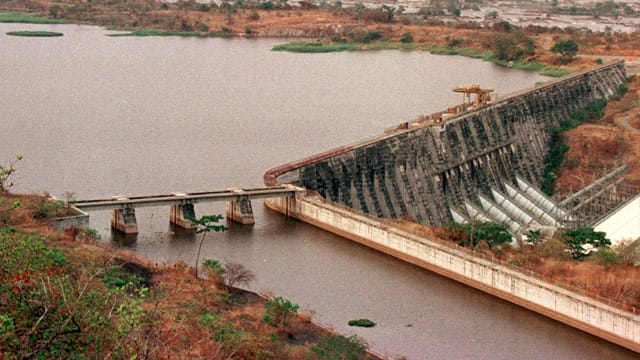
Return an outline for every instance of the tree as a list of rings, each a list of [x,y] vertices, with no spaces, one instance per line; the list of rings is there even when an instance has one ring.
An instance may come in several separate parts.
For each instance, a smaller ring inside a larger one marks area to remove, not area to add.
[[[484,241],[488,244],[490,248],[496,246],[500,245],[504,243],[508,243],[512,241],[512,237],[508,230],[504,225],[491,222],[485,222],[476,226],[475,231],[473,231],[473,237],[476,241],[476,243],[480,241]]]
[[[263,321],[269,325],[277,328],[282,332],[291,318],[297,313],[299,306],[290,302],[290,301],[281,297],[276,297],[269,299],[265,306],[265,314],[263,317]]]
[[[551,49],[551,51],[557,54],[560,54],[560,59],[563,64],[565,64],[573,60],[576,56],[579,48],[576,42],[572,40],[566,40],[564,41],[560,41],[555,44]]]
[[[227,286],[232,287],[236,284],[246,284],[254,280],[255,276],[251,270],[245,268],[242,264],[231,262],[226,262],[224,266],[225,270],[224,276],[226,280]]]
[[[517,60],[517,43],[514,36],[508,34],[503,35],[499,35],[495,36],[495,56],[500,60],[506,61]]]
[[[602,232],[597,232],[592,228],[587,227],[571,230],[567,230],[563,235],[562,240],[568,245],[570,253],[575,260],[585,256],[589,255],[592,249],[597,248],[611,246],[611,241],[606,238],[606,233]]]
[[[9,182],[10,177],[16,170],[15,166],[18,162],[22,160],[22,155],[18,155],[10,164],[5,166],[0,164],[0,194],[5,192],[14,184]]]
[[[189,220],[197,227],[196,232],[198,234],[202,234],[198,248],[196,260],[195,265],[195,273],[196,279],[198,276],[198,271],[199,259],[202,245],[205,239],[207,234],[212,231],[219,232],[223,232],[229,230],[225,225],[216,224],[224,217],[221,215],[205,215],[198,219],[194,218]]]

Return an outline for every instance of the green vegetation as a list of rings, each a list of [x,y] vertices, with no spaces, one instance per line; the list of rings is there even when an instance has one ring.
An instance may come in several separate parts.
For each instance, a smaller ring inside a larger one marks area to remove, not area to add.
[[[129,254],[111,251],[105,246],[83,236],[75,237],[83,230],[54,232],[43,222],[33,220],[34,209],[48,200],[41,196],[5,193],[0,194],[0,355],[1,359],[152,359],[181,358],[193,351],[195,343],[200,357],[211,359],[319,359],[318,355],[310,350],[327,348],[347,354],[352,352],[350,343],[330,340],[333,334],[311,323],[307,317],[295,316],[299,307],[280,297],[265,301],[258,295],[236,289],[232,291],[214,285],[212,280],[193,278],[193,269],[180,262],[167,266],[147,264]],[[213,260],[204,262],[217,271],[222,270],[228,284],[252,280],[253,274],[241,265],[232,263],[221,264]]]
[[[350,320],[348,323],[349,326],[366,327],[373,327],[377,324],[376,323],[368,319],[358,319],[356,320]]]
[[[285,51],[303,53],[324,53],[328,52],[351,51],[358,50],[361,48],[357,45],[346,43],[332,43],[310,42],[292,42],[287,44],[277,45],[272,48],[273,51]]]
[[[135,348],[146,311],[139,304],[139,293],[133,294],[125,290],[126,286],[110,288],[100,284],[111,281],[110,268],[105,265],[94,267],[77,267],[72,265],[64,252],[48,244],[43,236],[27,234],[13,228],[5,226],[0,229],[0,292],[3,296],[2,316],[0,320],[0,347],[7,359],[20,358],[95,358],[106,352],[111,352],[118,357],[136,356],[148,349]]]
[[[355,335],[349,337],[341,336],[336,336],[327,338],[320,343],[315,345],[311,349],[311,353],[315,355],[318,359],[327,360],[357,360],[363,358],[368,347],[364,341]]]
[[[409,33],[408,32],[403,34],[400,40],[402,44],[408,44],[413,43],[413,36]]]
[[[576,56],[579,48],[576,42],[572,40],[567,40],[563,41],[560,41],[554,44],[554,46],[550,49],[554,53],[559,54],[560,61],[564,64],[571,62]]]
[[[472,58],[483,59],[487,60],[489,55],[487,52],[483,51],[476,50],[471,48],[459,47],[448,47],[435,45],[427,48],[427,50],[433,54],[444,55],[458,55]]]
[[[512,241],[512,237],[509,233],[507,228],[503,225],[492,222],[474,222],[470,223],[464,224],[453,223],[449,224],[445,227],[446,237],[448,239],[454,241],[463,246],[467,246],[473,248],[483,241],[488,248],[495,248]]]
[[[66,22],[61,19],[52,19],[37,17],[22,13],[18,12],[0,12],[0,22],[7,23],[22,23],[45,24],[61,24]]]
[[[297,313],[299,306],[290,302],[290,301],[281,297],[272,297],[265,305],[265,314],[263,317],[263,321],[269,325],[277,328],[282,332],[293,316]]]
[[[554,184],[557,177],[557,171],[564,159],[565,154],[569,150],[569,146],[563,141],[563,133],[580,125],[582,122],[597,119],[604,115],[604,109],[607,103],[606,99],[599,99],[589,104],[584,108],[575,112],[567,119],[560,122],[559,126],[552,129],[552,135],[550,151],[545,163],[544,178],[541,188],[547,195],[552,195],[554,191]]]
[[[198,248],[197,255],[195,262],[195,273],[196,279],[198,276],[198,268],[200,255],[202,246],[205,239],[208,233],[212,231],[217,232],[223,232],[229,230],[225,225],[216,224],[224,217],[221,215],[205,215],[197,219],[193,218],[189,220],[197,227],[196,232],[198,234],[202,234],[201,237]],[[217,269],[216,264],[212,263],[216,260],[211,260],[210,259],[211,263],[207,263],[207,266],[211,265],[211,267],[215,272],[216,267]]]
[[[0,194],[6,192],[9,188],[13,186],[13,183],[9,181],[11,175],[15,173],[17,170],[15,167],[16,164],[23,159],[22,155],[18,155],[14,160],[7,165],[0,164]]]
[[[133,36],[145,37],[148,36],[169,36],[192,37],[229,37],[232,35],[230,33],[225,31],[212,33],[207,32],[195,31],[169,31],[154,29],[141,29],[128,32],[124,33],[110,34],[108,36],[116,37]]]
[[[610,246],[611,244],[610,240],[606,238],[606,234],[603,232],[597,232],[592,228],[579,228],[572,230],[568,230],[563,234],[562,239],[568,246],[571,254],[574,259],[578,259],[590,254],[592,249],[602,248]]]
[[[69,215],[69,208],[65,207],[65,202],[61,200],[45,199],[45,200],[35,205],[33,209],[34,211],[32,215],[34,219],[44,219],[56,217]]]
[[[221,262],[217,260],[211,259],[205,259],[202,264],[204,267],[210,279],[211,279],[217,284],[224,284],[224,276],[226,272]]]
[[[8,32],[5,34],[9,35],[14,36],[37,37],[58,37],[63,36],[63,33],[56,32],[42,31],[13,31],[12,32]]]

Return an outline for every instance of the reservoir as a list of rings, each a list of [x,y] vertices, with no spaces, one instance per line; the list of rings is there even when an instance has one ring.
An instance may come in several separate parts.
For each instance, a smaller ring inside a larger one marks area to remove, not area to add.
[[[15,192],[48,192],[62,199],[64,192],[73,192],[76,199],[204,191],[262,185],[262,175],[268,168],[382,133],[387,127],[458,104],[462,100],[450,89],[475,83],[494,88],[498,96],[521,90],[546,79],[536,74],[505,69],[480,60],[415,52],[391,51],[298,54],[269,51],[283,39],[209,39],[166,37],[107,37],[108,32],[98,27],[63,25],[0,24],[0,162],[5,164],[20,153],[24,156],[13,179]],[[355,334],[364,338],[374,350],[389,356],[405,356],[409,359],[541,359],[632,359],[636,354],[508,303],[264,208],[260,202],[254,201],[255,226],[229,224],[229,232],[209,236],[200,257],[240,262],[257,274],[249,289],[285,297],[300,305],[318,321],[348,335]],[[160,264],[182,261],[193,266],[197,244],[194,235],[168,226],[168,208],[137,209],[140,234],[134,238],[111,234],[108,212],[91,212],[91,225],[101,233],[103,242],[129,250]],[[4,35],[13,30],[47,30],[65,33],[60,38],[24,38]],[[196,215],[224,213],[224,204],[196,205]],[[347,321],[365,317],[379,324],[372,329],[350,328]]]

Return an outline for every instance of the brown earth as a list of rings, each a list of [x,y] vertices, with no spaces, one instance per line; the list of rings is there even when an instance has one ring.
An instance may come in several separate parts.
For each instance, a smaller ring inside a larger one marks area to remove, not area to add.
[[[640,182],[640,78],[636,77],[628,86],[628,91],[620,100],[612,101],[607,105],[604,117],[591,123],[584,124],[565,133],[564,138],[570,148],[559,172],[559,177],[556,181],[556,191],[563,193],[575,191],[588,184],[605,173],[623,164],[627,164],[628,170],[626,175],[627,181],[637,186]]]
[[[183,263],[164,265],[155,264],[139,258],[129,251],[115,250],[76,229],[72,229],[63,233],[52,229],[47,224],[47,219],[34,219],[35,212],[47,199],[43,196],[0,193],[0,228],[6,227],[10,233],[35,235],[39,238],[44,237],[47,248],[64,253],[65,262],[74,270],[99,274],[114,268],[121,268],[126,272],[143,278],[142,284],[150,289],[142,304],[145,314],[139,318],[140,327],[127,333],[130,340],[122,340],[128,347],[122,355],[130,355],[153,359],[253,359],[257,357],[267,359],[318,359],[310,350],[315,345],[338,334],[331,329],[322,327],[312,322],[310,313],[304,310],[296,315],[281,329],[270,326],[263,319],[268,295],[261,295],[235,288],[231,288],[206,278],[196,278],[194,269]],[[13,260],[0,257],[0,281],[11,280],[26,273],[11,273]],[[19,355],[16,349],[3,348],[8,337],[0,337],[0,359],[12,359]],[[14,312],[17,305],[0,293],[0,313],[6,310]],[[107,290],[104,283],[97,279],[87,283],[89,288],[104,294]],[[114,323],[118,321],[119,313],[105,303],[104,313],[108,313]],[[363,354],[359,359],[378,359],[378,355]],[[116,347],[105,347],[100,351],[117,352]],[[209,324],[202,322],[206,315],[212,316]],[[7,238],[3,234],[0,238],[0,248]],[[34,297],[26,300],[36,303],[42,300]],[[65,275],[76,279],[78,274],[70,273]],[[18,335],[22,329],[16,325]],[[78,304],[85,299],[79,296]],[[94,333],[102,330],[96,327]],[[89,353],[96,350],[88,348]],[[61,313],[54,316],[65,316]]]

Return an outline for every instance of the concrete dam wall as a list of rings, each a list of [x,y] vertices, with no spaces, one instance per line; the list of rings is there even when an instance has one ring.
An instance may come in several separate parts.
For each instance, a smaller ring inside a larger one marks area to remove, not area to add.
[[[505,98],[474,110],[465,112],[438,124],[405,124],[398,129],[374,139],[341,148],[272,170],[264,177],[268,184],[291,183],[313,190],[329,200],[379,217],[396,218],[407,216],[425,225],[438,226],[453,220],[449,208],[460,208],[466,200],[476,199],[481,194],[489,194],[491,188],[504,190],[504,182],[514,184],[516,175],[539,187],[541,183],[553,129],[563,120],[592,101],[616,95],[619,85],[626,80],[624,62],[617,62],[572,75]]]
[[[438,225],[451,220],[449,208],[459,205],[478,194],[490,191],[491,187],[507,187],[523,178],[535,185],[540,184],[553,128],[572,113],[594,100],[613,96],[627,75],[621,62],[570,76],[509,97],[439,124],[403,124],[398,129],[376,138],[336,149],[269,170],[264,179],[266,184],[293,183],[315,191],[298,191],[295,197],[266,200],[265,204],[271,208],[319,227],[529,309],[640,353],[640,318],[637,310],[600,302],[573,291],[547,283],[507,265],[477,258],[464,249],[413,235],[380,221],[379,217],[397,217],[408,215],[425,224]]]

